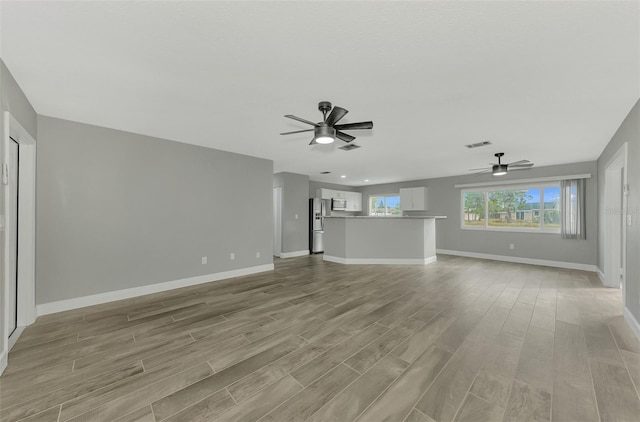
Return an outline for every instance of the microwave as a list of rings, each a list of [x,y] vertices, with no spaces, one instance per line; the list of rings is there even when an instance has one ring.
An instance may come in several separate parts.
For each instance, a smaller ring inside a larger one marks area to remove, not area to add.
[[[346,210],[347,206],[347,200],[345,199],[333,198],[331,204],[331,209],[334,210]]]

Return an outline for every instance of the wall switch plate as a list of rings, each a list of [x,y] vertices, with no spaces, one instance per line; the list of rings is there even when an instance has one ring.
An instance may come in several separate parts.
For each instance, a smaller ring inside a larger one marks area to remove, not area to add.
[[[235,253],[230,253],[230,260],[235,260]]]
[[[633,215],[629,214],[627,216],[627,224],[628,226],[632,226],[632,216]]]
[[[511,250],[514,250],[515,248],[515,246],[512,242],[509,246],[510,251]]]
[[[201,259],[203,265],[206,264],[207,264],[207,257],[205,256],[204,255]]]
[[[260,258],[261,255],[260,252],[256,252],[256,258]]]

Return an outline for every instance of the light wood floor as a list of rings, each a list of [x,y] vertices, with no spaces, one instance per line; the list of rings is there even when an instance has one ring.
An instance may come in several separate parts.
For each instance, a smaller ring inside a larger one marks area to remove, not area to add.
[[[321,256],[277,260],[275,271],[42,317],[23,334],[9,356],[9,366],[0,380],[0,421],[258,421],[472,421],[638,421],[640,417],[640,345],[621,316],[620,291],[604,288],[593,273],[444,256],[429,266],[349,266],[323,262]]]

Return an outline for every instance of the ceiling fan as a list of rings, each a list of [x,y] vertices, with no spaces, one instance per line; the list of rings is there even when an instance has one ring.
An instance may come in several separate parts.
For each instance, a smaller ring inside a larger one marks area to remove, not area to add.
[[[531,168],[535,164],[526,160],[522,160],[510,163],[501,163],[501,159],[504,155],[504,153],[498,153],[494,154],[498,160],[498,164],[490,163],[491,167],[489,168],[481,168],[471,169],[468,171],[472,171],[483,170],[473,174],[482,174],[491,173],[495,176],[500,176],[504,175],[509,171],[522,170],[526,170]]]
[[[314,136],[309,145],[320,144],[329,144],[334,142],[336,137],[348,144],[340,148],[347,150],[358,148],[358,146],[350,143],[357,138],[341,131],[348,130],[370,129],[374,126],[372,121],[359,122],[355,123],[337,124],[348,112],[346,109],[336,106],[327,101],[322,101],[318,104],[318,108],[323,114],[323,121],[316,123],[298,117],[293,115],[285,115],[285,117],[314,126],[313,129],[300,130],[282,133],[280,135],[286,135],[312,131],[314,132]]]

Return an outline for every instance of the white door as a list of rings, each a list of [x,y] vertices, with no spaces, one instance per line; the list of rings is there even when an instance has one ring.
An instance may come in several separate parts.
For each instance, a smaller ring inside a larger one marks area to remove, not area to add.
[[[282,249],[282,187],[277,187],[273,189],[273,203],[274,225],[274,236],[273,251],[273,255],[280,257]]]
[[[7,264],[9,276],[8,285],[8,319],[9,337],[14,332],[17,326],[17,306],[18,280],[17,276],[18,250],[18,185],[19,148],[17,143],[12,138],[9,147],[9,179],[8,190],[9,194],[6,199],[8,202],[8,209],[6,233],[8,240],[9,249],[8,254],[9,260]]]

